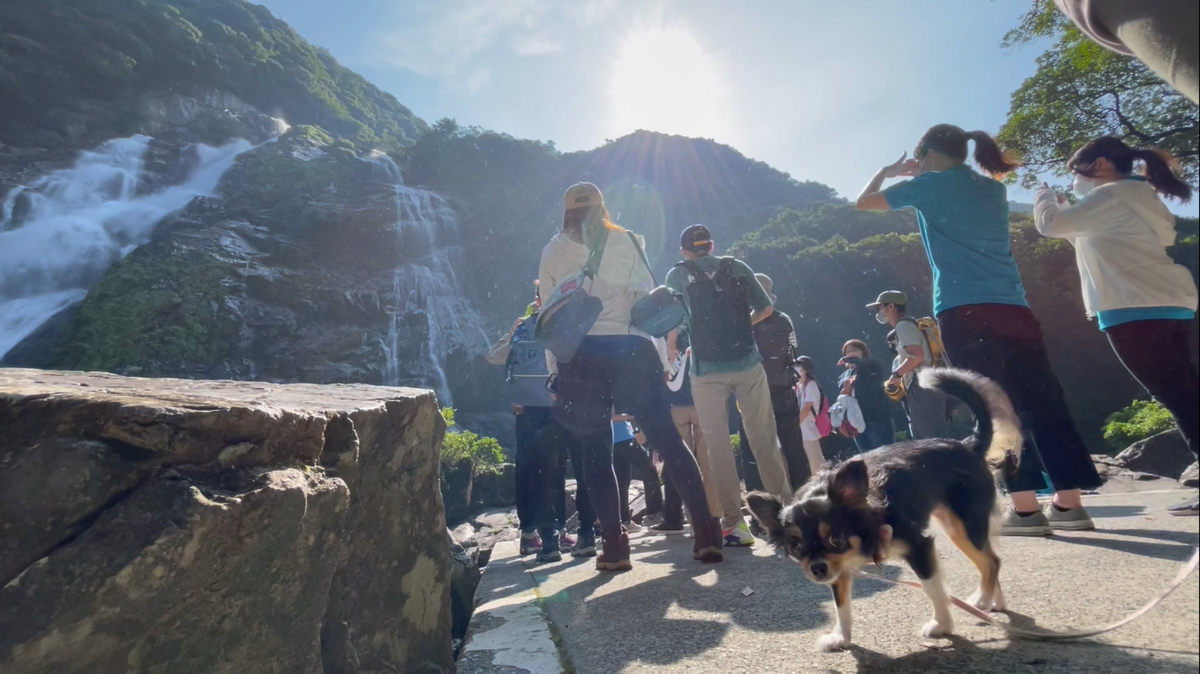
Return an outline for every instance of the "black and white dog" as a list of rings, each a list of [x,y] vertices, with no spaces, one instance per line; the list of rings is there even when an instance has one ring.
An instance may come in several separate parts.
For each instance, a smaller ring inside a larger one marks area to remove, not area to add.
[[[937,389],[962,401],[978,419],[975,435],[965,440],[918,440],[891,445],[857,456],[813,477],[787,506],[770,494],[755,492],[747,495],[747,504],[771,541],[801,566],[812,581],[831,586],[837,611],[837,627],[819,643],[824,650],[839,650],[851,644],[851,592],[854,569],[890,556],[902,557],[918,576],[934,607],[934,617],[921,631],[928,638],[952,633],[951,603],[939,571],[934,541],[927,531],[931,519],[936,519],[958,548],[977,566],[981,577],[980,589],[971,602],[982,610],[1001,611],[1005,606],[999,580],[1000,560],[993,547],[991,528],[997,508],[997,492],[992,472],[1010,455],[1019,458],[1022,444],[1021,428],[1007,396],[995,382],[970,372],[953,369],[929,369],[920,374],[921,386]]]

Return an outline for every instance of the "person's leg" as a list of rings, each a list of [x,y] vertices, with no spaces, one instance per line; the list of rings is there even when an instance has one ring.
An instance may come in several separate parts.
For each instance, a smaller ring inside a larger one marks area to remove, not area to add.
[[[939,439],[948,437],[947,406],[946,396],[937,391],[930,390],[920,386],[915,379],[907,390],[904,400],[910,421],[910,428],[914,439]]]
[[[632,439],[613,444],[613,469],[617,479],[619,504],[622,523],[628,523],[632,520],[629,505],[629,490],[631,479],[631,463],[629,459],[630,448],[635,444]]]
[[[635,443],[628,455],[631,466],[642,480],[646,507],[646,515],[661,513],[663,509],[663,499],[662,488],[658,472],[650,455],[645,448]]]
[[[804,447],[798,414],[785,413],[775,415],[777,433],[782,453],[786,463],[789,481],[793,490],[797,490],[807,482],[811,476],[812,472]]]
[[[536,492],[531,481],[534,476],[534,467],[536,466],[535,453],[536,426],[523,411],[515,415],[516,441],[515,471],[516,491],[515,497],[518,522],[522,533],[530,534],[536,531],[532,499],[536,497]]]
[[[787,503],[791,501],[792,491],[779,442],[769,387],[763,367],[760,363],[751,370],[730,375],[730,380],[734,386],[734,393],[739,403],[751,450],[754,454],[766,491],[777,496]]]
[[[747,492],[764,489],[758,467],[745,430],[744,421],[739,426],[740,450],[738,454],[742,477]]]
[[[712,477],[708,446],[700,424],[698,412],[694,406],[684,408],[689,427],[690,439],[684,437],[689,449],[693,453],[700,470],[709,507],[709,513],[714,517],[720,518],[720,500],[715,479]]]
[[[827,463],[824,457],[821,445],[820,440],[803,440],[803,447],[811,470],[815,475],[826,469]]]
[[[709,457],[709,475],[714,483],[719,502],[723,530],[733,528],[743,521],[741,511],[741,487],[737,474],[737,469],[728,430],[727,402],[732,390],[726,375],[692,376],[692,392],[702,432],[705,438]]]
[[[1091,7],[1096,19],[1114,35],[1148,67],[1195,103],[1200,103],[1200,77],[1198,73],[1198,26],[1200,22],[1200,5],[1193,1],[1147,0],[1132,2],[1125,0],[1091,0]]]
[[[1196,371],[1191,361],[1187,342],[1191,326],[1191,320],[1148,320],[1122,324],[1108,328],[1107,337],[1118,358],[1130,373],[1149,394],[1169,411],[1175,419],[1179,430],[1195,456],[1200,429],[1200,387],[1197,383]]]
[[[693,456],[675,429],[667,396],[667,389],[662,377],[662,366],[657,352],[650,341],[638,339],[634,344],[631,355],[618,364],[614,388],[620,408],[628,410],[638,421],[650,444],[659,451],[675,485],[692,515],[694,536],[693,557],[704,562],[717,562],[722,560],[720,528],[716,520],[706,513],[707,503],[700,471]],[[728,459],[732,464],[732,450]]]

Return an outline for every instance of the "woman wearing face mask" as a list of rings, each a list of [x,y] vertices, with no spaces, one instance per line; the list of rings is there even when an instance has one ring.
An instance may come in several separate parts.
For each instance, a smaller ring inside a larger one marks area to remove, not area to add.
[[[973,370],[1000,383],[1022,420],[1027,437],[1019,467],[1009,466],[1006,479],[1011,501],[1000,528],[1004,535],[1049,535],[1053,529],[1089,530],[1095,526],[1082,505],[1080,490],[1096,488],[1102,482],[1068,411],[1060,383],[1051,369],[1039,322],[1028,307],[1018,268],[1011,252],[1006,187],[995,178],[1016,168],[988,134],[942,123],[929,129],[917,143],[912,161],[904,157],[879,171],[856,201],[858,209],[882,211],[907,207],[915,207],[923,243],[933,272],[934,310],[946,350],[954,365]],[[1055,488],[1052,504],[1041,510],[1035,492],[1044,487],[1043,465]],[[966,163],[969,141],[975,141],[974,160],[987,175],[980,174]],[[910,180],[881,189],[885,179],[912,175]]]
[[[844,343],[842,351],[844,357],[837,363],[846,369],[839,378],[838,383],[842,394],[854,396],[858,402],[865,422],[865,429],[853,439],[860,453],[895,443],[895,425],[892,413],[892,403],[884,393],[884,368],[879,361],[871,357],[869,348],[863,341],[855,339]]]
[[[1108,338],[1115,353],[1133,377],[1171,413],[1194,456],[1200,439],[1200,378],[1190,356],[1189,340],[1197,304],[1197,288],[1189,271],[1169,258],[1165,249],[1176,241],[1175,219],[1158,194],[1189,202],[1192,189],[1173,172],[1174,158],[1160,150],[1133,150],[1116,138],[1102,137],[1085,144],[1068,163],[1080,201],[1069,207],[1046,185],[1036,194],[1034,211],[1037,228],[1045,236],[1070,240],[1076,250],[1085,308]],[[1170,514],[1196,516],[1200,507],[1195,500],[1169,509]],[[1134,162],[1140,160],[1145,166],[1142,176],[1132,175]]]

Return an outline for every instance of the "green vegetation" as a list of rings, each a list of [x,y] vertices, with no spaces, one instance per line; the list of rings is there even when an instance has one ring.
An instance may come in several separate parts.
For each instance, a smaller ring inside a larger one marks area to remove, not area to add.
[[[5,101],[5,124],[0,125],[0,143],[49,147],[77,147],[132,133],[142,120],[144,96],[172,93],[199,95],[214,91],[227,92],[294,125],[311,124],[359,145],[397,147],[411,144],[428,127],[393,97],[339,64],[327,51],[313,46],[265,8],[242,0],[8,0],[0,5],[0,100]]]
[[[504,460],[503,448],[495,438],[481,437],[469,431],[447,431],[442,445],[441,458],[444,467],[452,467],[464,460],[471,460],[476,475],[485,471],[495,471]],[[454,428],[454,408],[442,408],[441,413],[449,428]]]
[[[1011,48],[1044,38],[1054,38],[1054,44],[1037,59],[1038,70],[1013,93],[1008,119],[998,137],[1002,144],[1020,155],[1025,166],[1020,178],[1027,187],[1041,181],[1039,174],[1047,171],[1066,176],[1065,161],[1084,143],[1099,136],[1113,135],[1136,147],[1159,146],[1178,157],[1185,177],[1195,187],[1200,179],[1200,121],[1197,106],[1176,91],[1135,58],[1110,52],[1084,36],[1058,11],[1051,0],[1036,0],[1018,27],[1007,33],[1002,46]]]
[[[1175,421],[1168,411],[1156,401],[1135,400],[1132,404],[1110,415],[1105,422],[1103,435],[1107,452],[1111,455],[1117,454],[1136,442],[1175,428]]]

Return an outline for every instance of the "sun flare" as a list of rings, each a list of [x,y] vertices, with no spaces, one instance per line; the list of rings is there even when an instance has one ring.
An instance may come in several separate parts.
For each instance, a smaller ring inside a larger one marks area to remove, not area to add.
[[[622,134],[641,129],[692,136],[715,137],[722,131],[724,92],[718,70],[712,56],[705,53],[691,33],[678,29],[656,29],[637,32],[628,36],[618,50],[609,90],[615,130]]]

